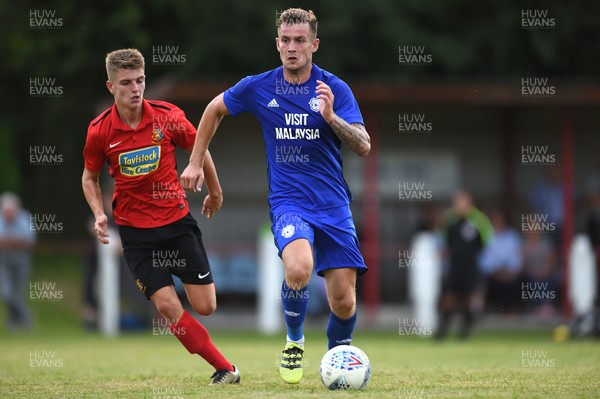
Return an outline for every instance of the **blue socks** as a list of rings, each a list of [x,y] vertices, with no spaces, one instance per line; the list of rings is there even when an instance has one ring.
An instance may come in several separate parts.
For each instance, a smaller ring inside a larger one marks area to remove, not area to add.
[[[302,341],[304,336],[303,329],[303,325],[306,315],[309,297],[307,287],[305,287],[299,290],[294,290],[288,287],[284,279],[282,286],[281,296],[284,310],[284,315],[288,333],[288,339],[292,341]]]
[[[341,319],[332,312],[331,311],[327,328],[328,345],[329,349],[339,345],[350,345],[352,340],[352,335],[356,322],[357,317],[356,312],[349,319]]]
[[[307,287],[297,290],[290,289],[284,280],[282,284],[282,289],[281,294],[287,331],[287,336],[288,340],[303,343],[304,339],[303,325],[307,310],[309,296]],[[331,311],[327,328],[328,345],[330,349],[339,345],[350,345],[352,340],[352,335],[357,319],[356,311],[349,319],[341,319]]]

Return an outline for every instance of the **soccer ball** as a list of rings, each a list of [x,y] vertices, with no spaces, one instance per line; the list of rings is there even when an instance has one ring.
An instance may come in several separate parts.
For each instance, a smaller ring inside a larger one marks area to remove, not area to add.
[[[326,353],[323,357],[320,364],[320,373],[322,382],[325,387],[331,390],[361,390],[367,386],[371,373],[371,369],[369,360],[366,354],[360,349],[354,346],[348,345],[341,345],[333,348]]]

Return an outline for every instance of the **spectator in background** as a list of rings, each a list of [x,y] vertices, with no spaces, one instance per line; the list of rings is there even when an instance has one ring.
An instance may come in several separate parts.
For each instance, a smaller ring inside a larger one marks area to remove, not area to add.
[[[458,336],[463,339],[468,338],[472,326],[474,309],[477,304],[477,292],[481,283],[478,262],[481,251],[491,238],[493,234],[493,228],[488,218],[474,206],[470,194],[460,189],[453,197],[453,207],[447,211],[442,228],[448,260],[448,269],[443,277],[440,324],[435,337],[439,339],[446,337],[452,313],[457,309],[463,313],[463,322]]]
[[[525,235],[523,250],[523,280],[527,283],[537,283],[542,284],[545,292],[556,292],[558,287],[558,272],[556,251],[551,242],[543,236],[540,232],[533,231]],[[554,314],[555,309],[553,303],[556,301],[538,300],[537,303],[537,310],[541,316],[548,317]]]
[[[0,196],[0,294],[7,307],[7,326],[10,332],[18,328],[30,329],[32,325],[32,316],[25,299],[32,267],[32,249],[35,243],[35,231],[31,228],[29,212],[22,208],[20,198],[14,193],[6,192]]]
[[[596,272],[596,296],[594,305],[595,309],[593,317],[593,334],[600,337],[600,156],[596,160],[596,167],[586,179],[584,196],[586,205],[585,216],[585,230],[589,238],[595,254]]]
[[[600,157],[597,161],[596,169],[587,177],[585,184],[585,189],[584,196],[586,208],[586,231],[591,241],[593,247],[597,250],[600,248]]]
[[[494,235],[489,244],[483,251],[480,264],[483,273],[486,279],[487,297],[489,303],[496,303],[502,312],[509,311],[514,311],[519,297],[520,277],[522,270],[522,243],[521,238],[515,229],[507,225],[507,220],[505,215],[502,211],[496,210],[490,215],[494,230]]]
[[[534,186],[528,195],[528,202],[531,210],[542,218],[547,218],[547,223],[551,223],[555,227],[554,231],[544,231],[551,234],[555,248],[559,249],[560,245],[561,233],[564,216],[563,186],[561,180],[561,171],[558,165],[549,165],[547,171],[547,178]]]

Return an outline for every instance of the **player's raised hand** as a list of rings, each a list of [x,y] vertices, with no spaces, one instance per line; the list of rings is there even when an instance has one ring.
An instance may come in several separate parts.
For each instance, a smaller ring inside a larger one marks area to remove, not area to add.
[[[222,205],[223,201],[223,195],[215,195],[210,193],[204,198],[203,206],[201,214],[204,215],[206,214],[207,218],[210,218],[216,214],[220,209]]]
[[[94,225],[94,231],[96,234],[100,242],[104,244],[108,244],[109,242],[108,238],[109,236],[107,232],[108,228],[108,219],[106,215],[102,215],[97,217],[95,222]]]
[[[201,188],[204,181],[204,173],[203,168],[195,165],[189,164],[182,173],[180,178],[180,182],[184,190],[192,192],[197,192],[201,191]]]
[[[332,91],[330,87],[322,81],[317,80],[317,84],[318,84],[316,89],[317,97],[320,101],[319,108],[320,108],[320,112],[324,119],[328,122],[332,120],[335,115],[333,110],[334,96]]]

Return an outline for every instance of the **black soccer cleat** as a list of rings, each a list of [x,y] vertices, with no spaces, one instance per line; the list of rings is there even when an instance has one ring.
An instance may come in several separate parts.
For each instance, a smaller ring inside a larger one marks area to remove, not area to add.
[[[241,378],[239,371],[235,365],[233,365],[234,371],[231,371],[227,369],[222,369],[215,371],[211,377],[212,381],[209,385],[224,384],[237,384],[240,382]]]

